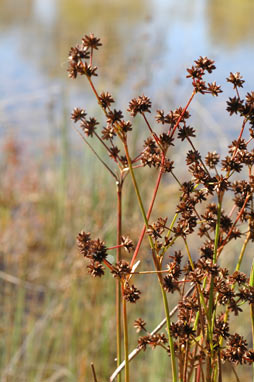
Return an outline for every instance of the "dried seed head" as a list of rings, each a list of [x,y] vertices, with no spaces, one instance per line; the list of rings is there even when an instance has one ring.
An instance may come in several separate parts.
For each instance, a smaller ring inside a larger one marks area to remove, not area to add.
[[[103,45],[100,43],[100,39],[95,37],[93,33],[90,33],[90,35],[85,35],[82,39],[82,40],[84,47],[95,49],[97,50],[98,48],[99,47]]]
[[[215,152],[208,152],[207,156],[206,154],[205,162],[209,168],[213,169],[219,162],[220,158],[219,154],[214,151]]]
[[[124,260],[120,260],[119,262],[115,264],[115,265],[111,271],[111,272],[115,278],[124,279],[125,277],[131,273],[131,269],[128,262]]]
[[[206,71],[209,73],[211,73],[217,67],[213,64],[216,63],[212,60],[205,57],[200,56],[198,60],[194,61],[197,67]]]
[[[136,303],[136,302],[140,297],[141,291],[140,291],[133,285],[129,286],[129,285],[127,282],[124,288],[123,296],[128,302],[132,303]]]
[[[104,275],[104,268],[100,262],[96,261],[91,261],[89,265],[87,266],[88,270],[88,273],[93,277],[100,277]]]
[[[138,114],[136,113],[140,113],[151,112],[151,102],[149,98],[143,95],[137,98],[133,98],[129,103],[129,108],[126,110],[129,111],[131,115],[135,117]]]
[[[76,46],[71,48],[69,52],[69,61],[74,61],[72,62],[78,63],[80,60],[85,59],[89,59],[90,57],[90,52],[86,49],[88,48],[78,45]]]
[[[87,233],[83,231],[81,231],[77,236],[77,243],[80,253],[86,257],[88,257],[90,254],[91,242],[92,242],[90,237],[90,233]]]
[[[234,73],[230,72],[230,74],[228,78],[226,78],[227,82],[229,82],[233,84],[234,85],[234,89],[238,88],[236,87],[241,87],[241,88],[243,87],[243,83],[246,81],[242,80],[243,77],[241,76],[239,72]]]
[[[194,128],[193,128],[189,126],[183,126],[178,129],[178,134],[177,138],[180,139],[182,140],[180,141],[184,141],[187,138],[193,137],[197,136],[195,135],[195,131]]]
[[[80,126],[86,135],[89,136],[93,137],[93,135],[96,129],[96,126],[99,125],[99,124],[95,118],[93,117],[92,117],[88,120],[83,120]]]
[[[141,330],[147,331],[146,330],[145,325],[146,327],[146,322],[141,318],[139,318],[135,320],[133,325],[136,330],[137,333],[141,332]]]
[[[115,102],[111,94],[107,92],[103,92],[99,97],[100,102],[102,106],[104,109],[111,106],[111,104]]]
[[[163,278],[163,287],[167,292],[174,293],[177,289],[179,292],[179,288],[177,283],[175,282],[173,277],[169,275]]]
[[[113,125],[114,123],[119,122],[120,122],[123,117],[123,114],[121,110],[116,110],[115,108],[112,112],[111,109],[107,114],[107,119],[108,117],[107,121],[108,123]]]
[[[134,245],[132,241],[129,237],[122,236],[121,239],[121,243],[128,252],[129,252],[133,249]]]
[[[84,109],[78,108],[74,108],[74,109],[71,115],[71,118],[75,123],[80,120],[85,119],[86,115],[86,113]]]
[[[187,78],[200,79],[198,80],[202,79],[203,75],[205,74],[203,69],[199,67],[195,66],[190,67],[192,68],[187,68],[188,75],[185,77]]]
[[[222,93],[221,86],[217,85],[216,82],[211,82],[213,83],[208,83],[207,88],[208,92],[214,96],[218,96],[220,92],[221,93]]]

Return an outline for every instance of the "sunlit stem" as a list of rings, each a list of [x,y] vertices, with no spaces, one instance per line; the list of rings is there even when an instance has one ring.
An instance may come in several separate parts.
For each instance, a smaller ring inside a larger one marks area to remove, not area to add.
[[[251,322],[252,332],[252,341],[253,351],[254,349],[254,305],[253,303],[251,304],[250,305]],[[250,280],[249,282],[250,286],[254,287],[254,261],[253,259],[252,266],[250,276]],[[253,362],[253,367],[252,378],[253,382],[254,382],[254,364]]]
[[[117,338],[117,365],[118,367],[121,363],[121,308],[121,282],[118,278],[116,281],[116,318],[117,334],[116,332]],[[117,241],[116,256],[116,260],[118,263],[121,259],[121,248],[122,222],[122,182],[116,182],[117,190]],[[121,382],[121,374],[119,373],[117,377],[117,382]]]
[[[125,365],[125,382],[129,382],[129,368],[128,349],[128,331],[127,312],[127,303],[125,299],[123,297],[123,323],[124,341],[124,347]],[[122,294],[123,296],[124,289],[123,284],[122,287]]]
[[[166,293],[163,287],[163,280],[160,273],[158,276],[158,281],[159,279],[162,294],[165,313],[167,323],[169,342],[171,361],[172,368],[173,382],[177,382],[177,376],[176,363],[173,338],[171,334],[170,325],[171,324],[170,319],[168,304]],[[129,153],[127,143],[125,140],[124,144],[125,152],[132,179],[133,184],[137,197],[139,205],[146,227],[148,228],[148,221],[143,204],[139,189],[136,180],[132,165],[132,162]],[[152,250],[152,254],[155,267],[157,270],[161,270],[159,262],[156,255],[153,240],[149,235],[149,242]]]
[[[210,287],[209,297],[208,312],[208,328],[207,332],[208,336],[208,339],[210,343],[211,354],[211,358],[213,358],[214,354],[213,343],[213,328],[212,321],[214,305],[214,278],[212,274],[211,276]],[[217,260],[217,253],[219,240],[220,230],[221,208],[222,210],[222,195],[218,195],[217,215],[217,219],[215,233],[214,245],[213,262],[215,264]],[[209,358],[208,360],[207,367],[208,365],[207,371],[209,374],[210,381],[211,380],[212,370],[211,365],[211,361]]]

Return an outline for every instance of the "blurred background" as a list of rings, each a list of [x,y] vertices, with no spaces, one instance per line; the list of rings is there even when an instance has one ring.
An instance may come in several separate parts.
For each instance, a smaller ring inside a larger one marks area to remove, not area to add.
[[[225,110],[226,99],[234,93],[225,79],[231,72],[240,71],[246,82],[244,92],[254,89],[253,63],[254,59],[254,0],[70,0],[0,0],[0,217],[0,380],[4,382],[40,381],[91,381],[90,361],[94,361],[100,382],[106,379],[115,368],[114,301],[114,284],[110,277],[93,281],[87,274],[85,263],[75,247],[75,236],[82,229],[93,232],[93,236],[104,238],[108,244],[115,245],[115,204],[112,179],[105,173],[74,130],[69,116],[74,107],[84,107],[90,116],[95,116],[104,123],[97,104],[85,79],[69,80],[66,72],[69,48],[80,42],[83,35],[91,32],[102,39],[103,47],[94,55],[99,74],[95,81],[98,91],[110,91],[117,100],[116,106],[126,112],[129,99],[144,93],[152,99],[154,111],[160,107],[168,111],[187,102],[192,90],[191,81],[185,78],[187,68],[201,55],[215,60],[217,69],[210,79],[222,85],[223,93],[219,98],[197,96],[191,107],[192,123],[198,129],[203,151],[216,149],[224,153],[228,143],[239,131],[239,119],[229,117]],[[161,382],[167,375],[167,360],[161,352],[148,350],[131,365],[133,379]],[[142,225],[131,188],[131,184],[127,180],[124,201],[124,231],[135,240]],[[160,303],[149,305],[149,296],[145,296],[130,314],[130,322],[141,315],[149,324],[151,330],[163,317]],[[173,214],[178,188],[169,181],[164,183],[156,211],[164,216]],[[136,149],[141,148],[144,127],[139,119],[134,130]],[[149,173],[141,182],[144,196],[152,185],[152,178]],[[131,346],[135,346],[137,338],[134,329],[130,327]],[[155,279],[149,279],[149,285],[155,285],[153,301],[158,293]],[[175,163],[181,163],[182,157],[173,152]],[[251,254],[245,266],[247,273],[251,260]],[[168,205],[169,191],[173,202]]]

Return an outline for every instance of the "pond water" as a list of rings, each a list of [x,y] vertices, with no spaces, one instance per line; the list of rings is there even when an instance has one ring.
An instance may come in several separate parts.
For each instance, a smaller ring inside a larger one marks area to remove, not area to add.
[[[0,81],[0,124],[2,137],[11,132],[18,136],[36,141],[51,134],[52,126],[61,123],[73,106],[84,105],[92,112],[97,106],[84,79],[75,82],[67,78],[67,60],[69,48],[80,40],[83,35],[92,32],[101,38],[103,45],[96,58],[100,75],[96,82],[99,90],[108,90],[121,99],[117,106],[125,108],[131,97],[144,93],[151,97],[155,109],[159,107],[167,109],[185,103],[191,91],[191,83],[185,76],[185,70],[200,54],[216,60],[217,70],[212,76],[211,80],[215,80],[222,85],[224,92],[220,98],[212,100],[199,96],[193,106],[201,124],[206,124],[223,138],[220,126],[224,125],[226,130],[234,127],[224,111],[225,100],[233,91],[225,79],[230,72],[240,71],[246,81],[245,92],[254,88],[253,64],[254,60],[254,4],[253,0],[109,0],[0,0],[0,56],[1,60]],[[208,102],[209,113],[205,110]]]

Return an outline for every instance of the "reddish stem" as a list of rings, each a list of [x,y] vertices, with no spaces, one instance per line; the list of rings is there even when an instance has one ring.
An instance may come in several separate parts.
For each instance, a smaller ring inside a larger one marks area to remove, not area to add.
[[[197,368],[196,381],[196,382],[200,382],[201,370],[200,362]]]
[[[191,102],[194,97],[195,93],[196,94],[195,90],[194,90],[190,98],[182,112],[177,121],[171,133],[171,137],[173,137],[173,136],[183,117]],[[168,135],[170,135],[170,131],[169,129]]]
[[[147,220],[149,220],[154,204],[157,194],[161,179],[163,173],[162,170],[160,170],[156,183],[155,189],[153,195],[149,208],[147,215]],[[141,234],[132,258],[130,265],[131,269],[133,266],[139,251],[141,245],[146,231],[146,225],[144,224]],[[163,154],[163,158],[165,161],[165,158]]]
[[[165,161],[165,153],[162,153],[161,169],[160,170],[156,183],[152,198],[147,215],[147,220],[149,220],[154,204],[157,194],[158,190],[161,180],[163,172],[162,168]],[[144,237],[146,230],[146,225],[144,225],[141,233],[135,250],[130,264],[131,268],[133,266],[137,256]],[[195,94],[194,90],[190,98],[182,112],[177,121],[171,133],[171,137],[173,137],[174,133],[179,125],[183,117],[193,98]],[[169,129],[168,134],[169,135],[170,134],[170,130]]]
[[[108,247],[107,250],[110,250],[122,248],[124,245],[122,244],[114,246],[111,247]],[[117,258],[117,263],[119,261]]]
[[[111,271],[113,270],[113,266],[112,265],[108,260],[104,259],[103,262]]]
[[[141,113],[147,125],[149,130],[154,138],[159,147],[161,147],[159,138],[158,137],[154,131],[152,130],[151,126],[146,117],[144,113]]]

